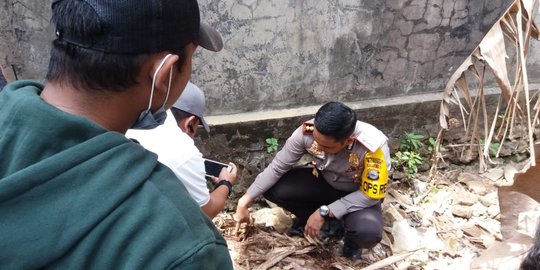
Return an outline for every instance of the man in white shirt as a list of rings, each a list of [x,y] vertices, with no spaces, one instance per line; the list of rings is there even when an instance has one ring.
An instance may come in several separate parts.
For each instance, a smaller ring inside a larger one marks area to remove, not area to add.
[[[183,183],[191,196],[211,219],[217,215],[223,208],[237,177],[237,168],[232,162],[230,173],[225,167],[220,173],[219,178],[214,177],[210,178],[217,186],[210,194],[205,175],[204,160],[201,153],[194,143],[193,139],[197,132],[197,128],[202,124],[208,133],[209,128],[203,117],[205,109],[205,100],[204,93],[195,85],[189,82],[180,97],[168,111],[165,123],[157,128],[149,130],[128,130],[126,137],[136,139],[142,146],[158,155],[158,160],[169,167]]]

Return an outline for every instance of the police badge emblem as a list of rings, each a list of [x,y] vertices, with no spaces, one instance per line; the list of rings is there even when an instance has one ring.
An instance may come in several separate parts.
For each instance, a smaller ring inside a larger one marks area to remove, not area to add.
[[[313,123],[305,122],[304,121],[303,128],[303,133],[304,135],[308,134],[312,134],[314,130],[314,125]]]
[[[349,161],[350,167],[354,168],[356,169],[360,167],[360,160],[357,154],[351,152],[350,154],[349,152]]]
[[[360,174],[356,173],[360,170],[361,164],[360,159],[358,155],[354,153],[350,152],[349,155],[349,164],[350,166],[348,170],[346,171],[355,172],[352,176],[354,183],[359,183],[361,182],[361,178]]]
[[[320,150],[316,141],[313,141],[310,147],[307,151],[312,154],[316,157],[323,159],[324,157],[324,151]]]

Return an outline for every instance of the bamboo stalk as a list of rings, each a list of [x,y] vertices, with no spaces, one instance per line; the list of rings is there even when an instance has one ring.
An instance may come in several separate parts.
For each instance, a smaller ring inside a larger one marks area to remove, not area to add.
[[[523,83],[526,100],[527,116],[527,123],[529,132],[528,133],[530,157],[530,162],[532,166],[535,166],[535,161],[534,144],[533,133],[534,131],[532,127],[531,121],[529,95],[528,78],[525,58],[523,44],[524,46],[523,39],[522,24],[518,22],[517,26],[518,30],[518,41],[519,39],[518,46],[519,44],[520,61],[522,72]],[[521,19],[522,15],[521,8],[521,1],[519,1],[517,5],[518,7],[518,11],[516,17]]]

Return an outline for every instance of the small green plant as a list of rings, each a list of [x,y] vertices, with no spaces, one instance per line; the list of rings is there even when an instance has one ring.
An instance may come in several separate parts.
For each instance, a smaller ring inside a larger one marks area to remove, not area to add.
[[[436,145],[436,141],[433,137],[429,137],[428,140],[427,150],[431,153],[435,150]]]
[[[490,143],[488,147],[489,154],[491,157],[495,157],[497,153],[499,146],[500,148],[500,143]],[[483,149],[485,142],[484,140],[480,140],[480,143]]]
[[[434,153],[437,142],[435,138],[431,137],[426,137],[423,135],[412,132],[405,132],[400,138],[399,144],[400,143],[398,152],[392,156],[392,165],[394,169],[403,173],[407,179],[411,179],[420,171],[420,167],[423,163],[425,158],[429,159],[429,153]]]
[[[266,147],[267,153],[271,153],[277,151],[279,144],[277,139],[273,137],[272,137],[265,139],[267,147],[267,149]]]
[[[401,138],[400,143],[400,151],[404,152],[408,151],[409,152],[416,151],[423,146],[422,140],[424,139],[424,136],[419,134],[411,133],[406,132]]]
[[[489,152],[492,157],[495,157],[497,154],[498,148],[499,150],[500,144],[498,143],[491,143],[489,146]]]
[[[410,179],[418,172],[418,166],[423,163],[423,159],[419,153],[412,151],[402,151],[404,152],[398,151],[392,159],[392,163],[394,167],[398,169],[402,169],[406,177]]]

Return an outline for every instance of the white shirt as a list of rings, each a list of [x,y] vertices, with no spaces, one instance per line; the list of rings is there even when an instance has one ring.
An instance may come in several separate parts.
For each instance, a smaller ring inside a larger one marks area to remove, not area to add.
[[[138,141],[142,146],[158,155],[158,160],[170,168],[186,187],[191,197],[201,206],[206,205],[210,199],[209,189],[206,183],[204,161],[201,153],[194,143],[193,139],[186,134],[179,128],[175,119],[170,110],[168,110],[165,123],[154,129],[148,130],[137,130],[131,129],[127,131],[126,138],[132,138]]]

